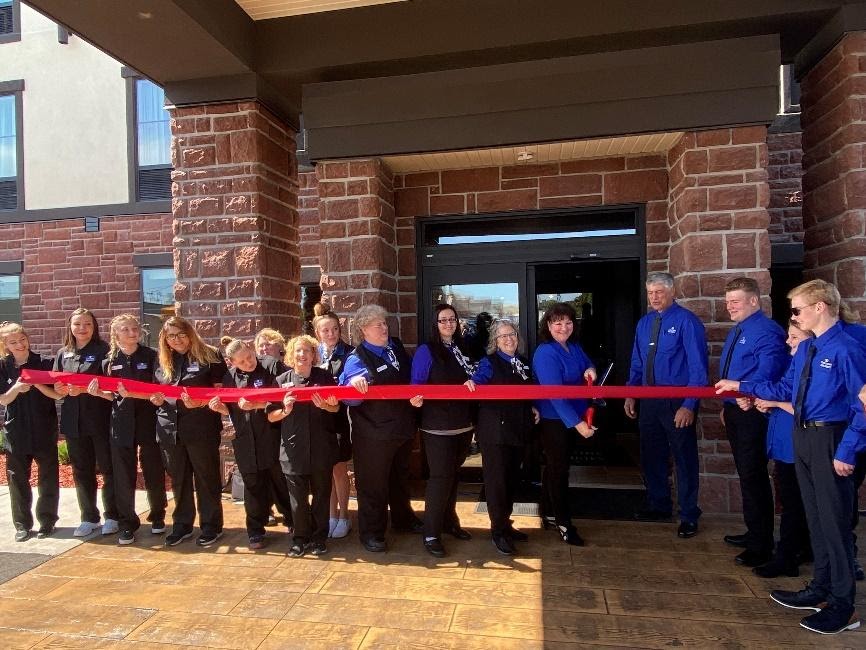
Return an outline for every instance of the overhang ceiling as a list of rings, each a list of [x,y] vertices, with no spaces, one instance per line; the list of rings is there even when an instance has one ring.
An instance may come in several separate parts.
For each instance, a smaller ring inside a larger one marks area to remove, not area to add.
[[[666,152],[682,137],[682,132],[663,133],[538,144],[520,146],[382,157],[393,173],[406,173],[482,167],[541,164],[572,160]]]
[[[235,0],[253,20],[260,20],[347,9],[406,1],[407,0]]]

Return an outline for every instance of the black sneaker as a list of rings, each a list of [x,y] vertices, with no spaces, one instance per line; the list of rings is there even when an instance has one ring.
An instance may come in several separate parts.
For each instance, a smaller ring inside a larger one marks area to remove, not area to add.
[[[209,532],[202,532],[199,536],[196,541],[196,545],[201,547],[205,547],[209,546],[219,539],[223,535],[222,531],[214,532],[207,531]]]
[[[510,537],[505,534],[494,532],[492,535],[492,541],[498,552],[507,556],[512,556],[516,554],[516,550]]]
[[[21,528],[17,528],[15,534],[14,538],[16,542],[23,542],[29,539],[32,531]]]
[[[118,537],[118,545],[128,545],[133,544],[135,540],[134,533],[130,530],[123,530]]]
[[[305,544],[301,542],[294,542],[290,548],[287,556],[297,558],[304,556],[305,552]]]
[[[807,586],[805,589],[798,591],[772,590],[770,595],[771,599],[777,603],[783,606],[794,609],[799,609],[812,610],[816,612],[820,611],[827,606],[827,601],[826,594],[820,594],[812,590],[811,586]]]
[[[179,544],[192,536],[192,531],[184,531],[182,532],[173,532],[166,536],[164,542],[165,546],[175,546]]]
[[[564,542],[570,545],[579,546],[584,546],[584,541],[573,526],[566,526],[558,525],[557,528]]]
[[[52,524],[48,524],[40,527],[37,533],[37,539],[44,539],[52,536],[55,531],[55,526]]]
[[[152,522],[151,527],[151,534],[163,534],[166,530],[166,523],[162,520],[157,520]]]
[[[853,607],[843,608],[833,604],[830,604],[816,613],[806,617],[801,620],[800,625],[806,629],[818,633],[827,635],[840,633],[844,631],[859,628],[860,624],[859,618],[856,613]]]
[[[312,542],[307,546],[307,550],[311,555],[316,556],[320,556],[326,554],[328,550],[324,542]]]

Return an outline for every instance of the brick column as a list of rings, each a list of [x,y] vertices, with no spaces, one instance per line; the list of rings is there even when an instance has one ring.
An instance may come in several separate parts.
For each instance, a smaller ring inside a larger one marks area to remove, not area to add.
[[[844,300],[866,317],[866,189],[866,93],[866,32],[847,33],[836,45],[801,81],[801,99],[803,135],[803,209],[805,258],[804,262],[807,278],[821,278],[836,284]]]
[[[194,321],[199,333],[213,343],[222,333],[250,338],[260,327],[271,326],[288,335],[300,331],[297,194],[298,186],[294,131],[256,101],[176,108],[171,111],[173,182],[175,293],[179,314]]]
[[[718,377],[718,358],[726,335],[731,325],[724,303],[724,284],[735,276],[755,277],[766,297],[770,288],[769,266],[770,262],[767,155],[766,127],[750,127],[687,133],[668,155],[670,187],[668,213],[671,235],[669,270],[676,278],[678,303],[698,314],[706,326],[710,352],[710,380]],[[698,430],[701,465],[701,506],[708,512],[737,512],[741,510],[739,486],[725,433],[718,419],[719,402],[704,401]],[[769,309],[769,298],[765,298],[765,309]]]
[[[393,181],[392,175],[380,159],[367,159],[341,162],[328,162],[317,165],[319,195],[320,241],[323,299],[329,301],[334,311],[345,316],[351,316],[362,304],[379,304],[395,316],[398,312],[397,291],[397,249],[396,244]],[[400,329],[396,320],[392,325],[392,331],[396,333]]]

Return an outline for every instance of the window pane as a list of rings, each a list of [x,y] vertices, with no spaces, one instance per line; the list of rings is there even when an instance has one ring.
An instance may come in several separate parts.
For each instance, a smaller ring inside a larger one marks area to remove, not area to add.
[[[20,283],[20,277],[17,275],[8,275],[4,276],[0,276],[0,321],[8,321],[21,322]]]
[[[147,80],[136,80],[136,107],[138,150],[138,164],[142,166],[170,164],[170,132],[168,111],[164,107],[165,98],[163,89]]]
[[[175,277],[173,268],[141,269],[141,282],[143,329],[144,329],[143,340],[144,344],[154,346],[158,340],[158,334],[164,320],[174,315],[174,287]]]
[[[481,284],[442,285],[432,287],[432,305],[445,303],[453,306],[460,317],[460,326],[464,336],[467,354],[476,361],[486,354],[486,347],[489,340],[488,328],[493,319],[502,318],[511,320],[518,329],[520,317],[519,310],[518,283],[490,283]]]
[[[16,122],[15,109],[15,95],[10,95],[0,96],[0,178],[15,178],[17,174]]]

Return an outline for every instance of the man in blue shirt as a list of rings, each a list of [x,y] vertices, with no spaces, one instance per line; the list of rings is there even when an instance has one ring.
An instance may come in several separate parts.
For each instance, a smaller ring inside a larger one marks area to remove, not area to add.
[[[766,441],[768,418],[754,408],[741,409],[734,398],[725,398],[721,418],[725,427],[740,480],[744,519],[747,529],[746,535],[726,535],[724,539],[729,544],[746,548],[736,558],[736,563],[751,567],[760,566],[770,560],[774,546],[773,536],[775,507],[767,466]],[[779,380],[787,367],[788,359],[785,333],[779,325],[765,315],[761,309],[760,294],[757,282],[751,278],[742,277],[731,280],[725,287],[726,308],[735,325],[728,334],[720,358],[720,379],[748,380],[754,382]]]
[[[641,404],[639,420],[641,465],[647,492],[647,506],[635,514],[636,519],[644,521],[665,521],[672,516],[672,504],[668,476],[669,472],[668,457],[673,454],[677,475],[677,488],[680,522],[678,534],[682,539],[697,535],[700,510],[698,506],[699,472],[695,418],[698,407],[698,399],[644,399]],[[708,380],[706,336],[704,326],[695,315],[675,302],[673,277],[667,273],[650,273],[646,281],[647,299],[652,310],[638,322],[633,349],[628,385],[706,386]],[[625,414],[632,419],[638,418],[633,397],[625,400]]]
[[[771,592],[771,599],[786,607],[817,612],[801,620],[801,626],[815,632],[833,634],[858,627],[860,623],[854,608],[855,589],[853,544],[851,526],[854,491],[852,476],[857,453],[866,447],[866,416],[858,398],[858,391],[866,382],[866,357],[855,341],[845,333],[838,319],[840,300],[839,292],[833,285],[822,280],[812,280],[790,291],[792,321],[801,329],[812,332],[816,338],[800,344],[788,371],[781,380],[756,382],[723,380],[715,384],[719,391],[737,390],[765,399],[793,402],[795,427],[793,432],[796,470],[808,523],[814,558],[813,580],[805,589],[796,592],[777,590]]]

